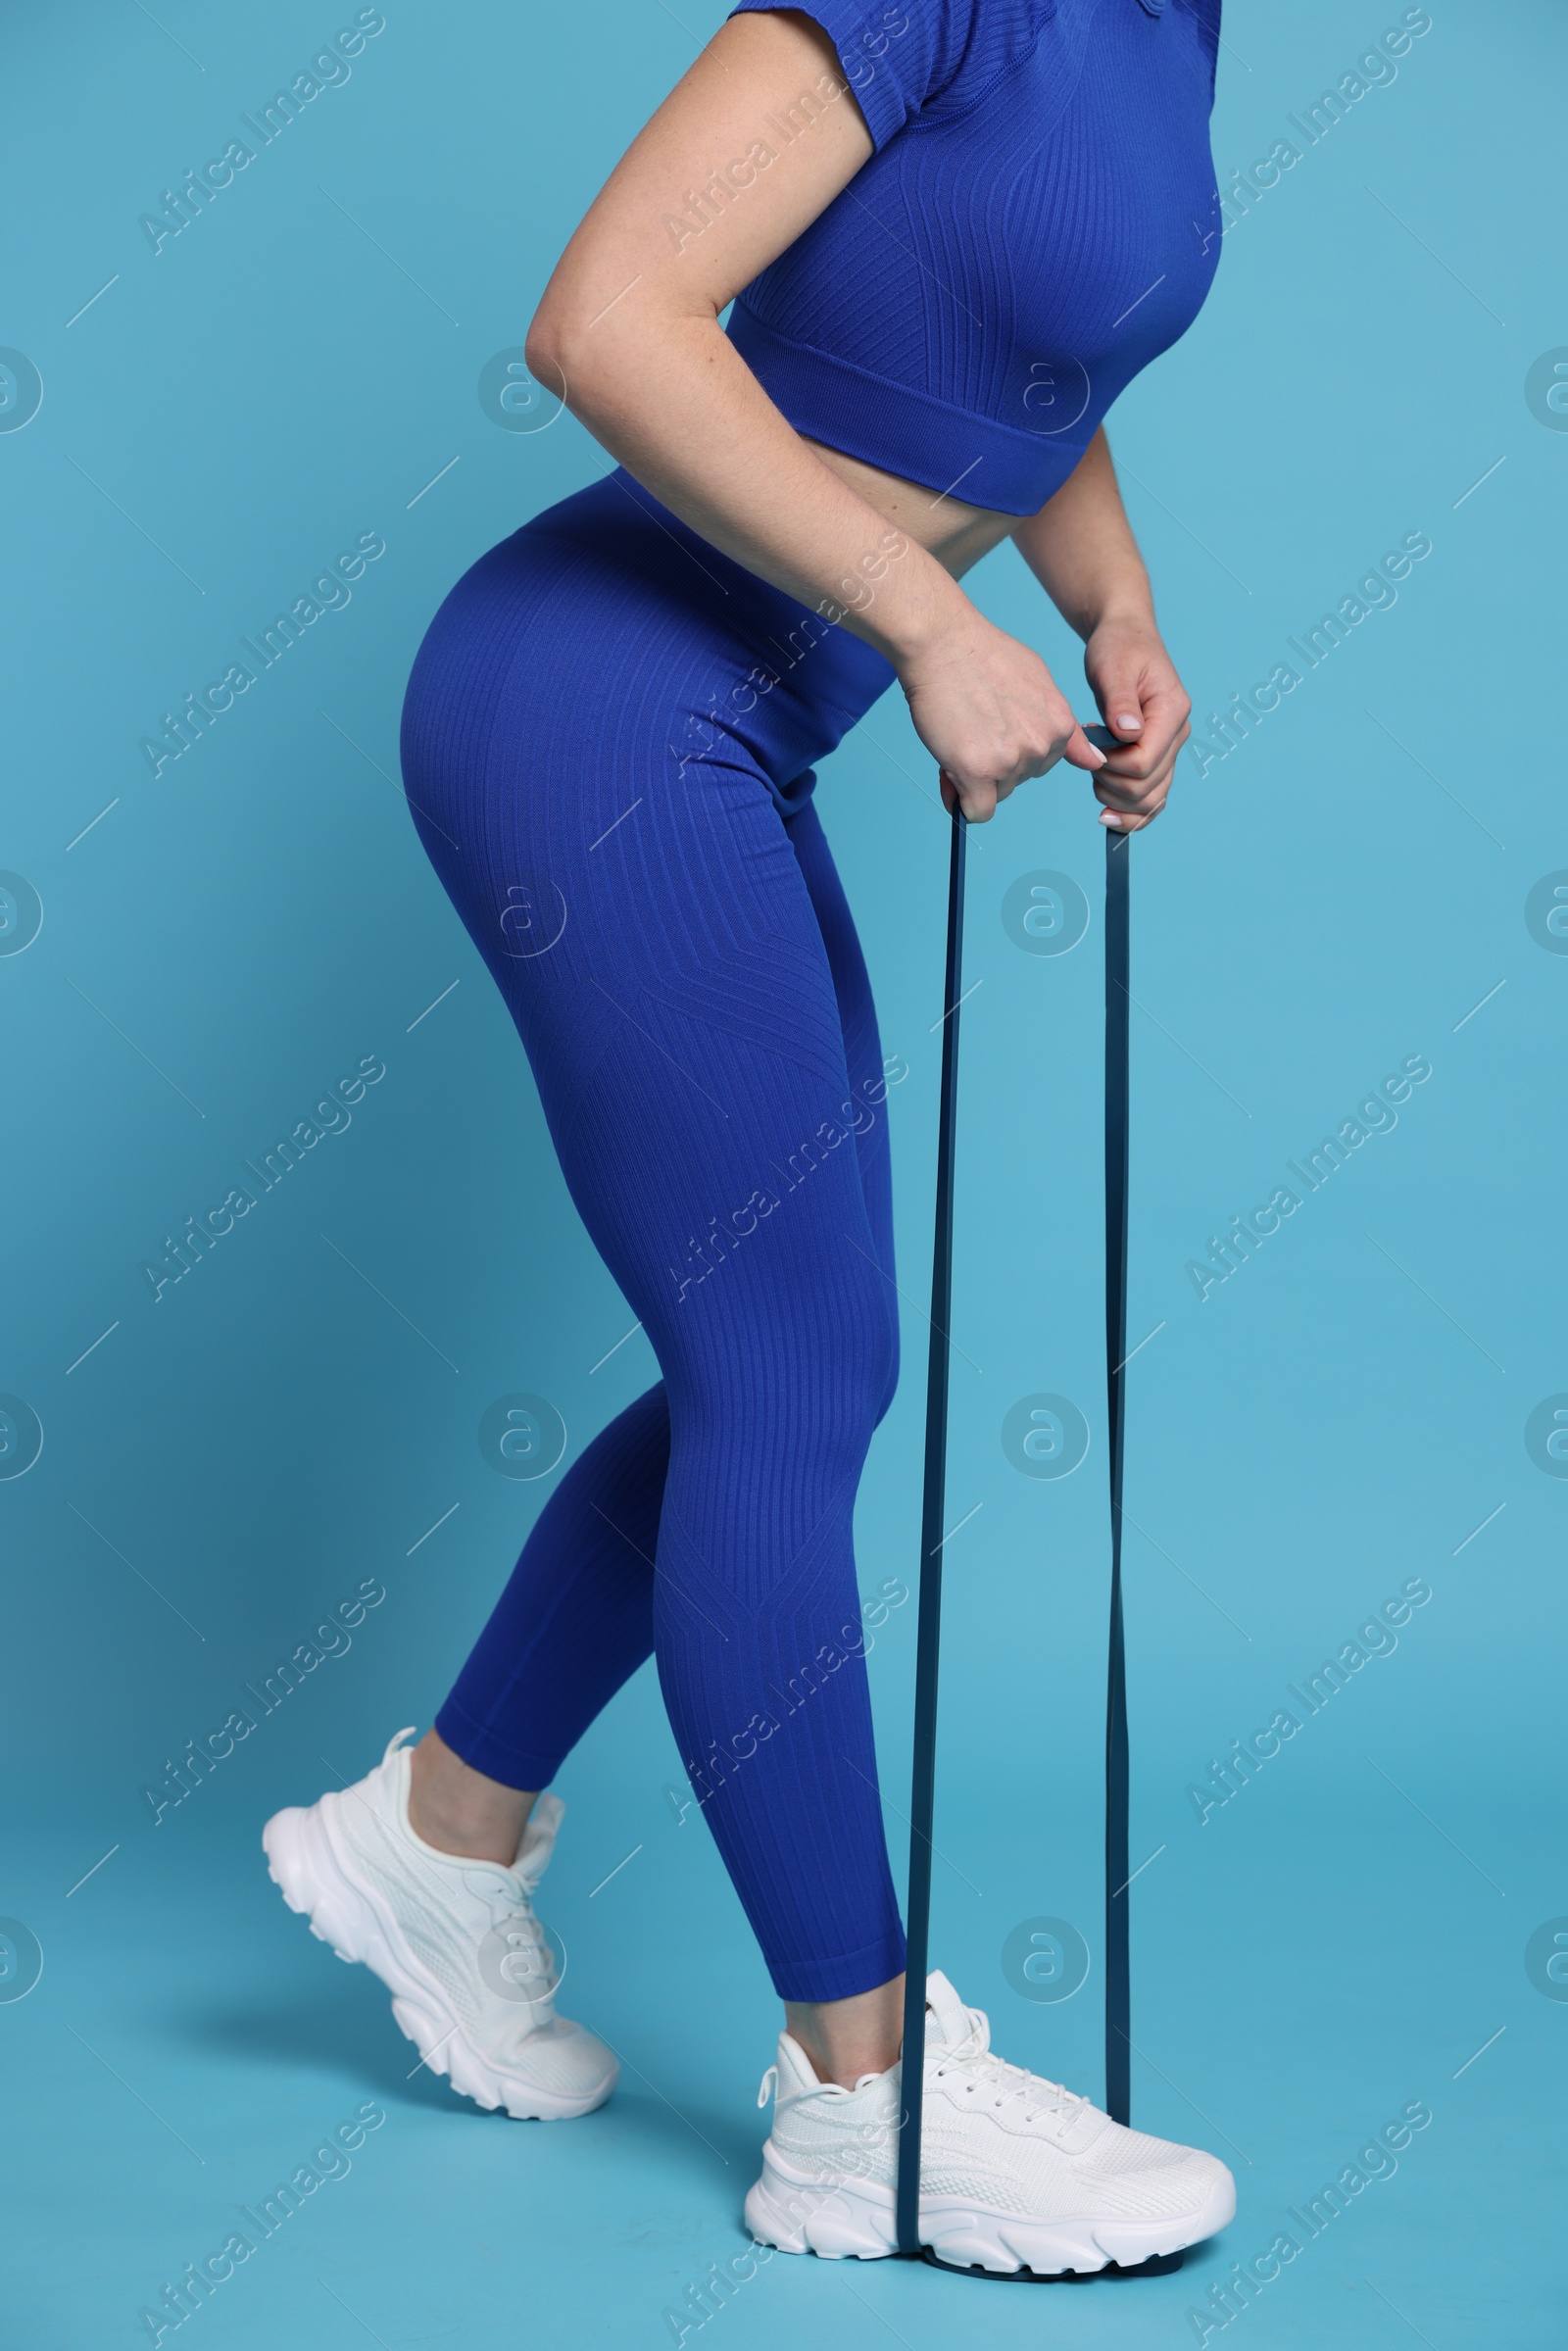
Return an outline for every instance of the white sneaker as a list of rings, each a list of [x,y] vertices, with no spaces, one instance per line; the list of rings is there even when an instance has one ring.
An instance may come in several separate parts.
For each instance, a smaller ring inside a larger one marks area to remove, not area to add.
[[[378,1767],[357,1785],[324,1794],[314,1807],[282,1809],[267,1823],[262,1838],[271,1876],[289,1904],[343,1960],[365,1962],[393,1991],[393,2017],[433,2071],[450,2077],[454,2088],[491,2109],[501,2106],[516,2118],[559,2119],[583,2115],[608,2100],[618,2079],[618,2062],[602,2041],[553,2009],[559,1972],[531,1899],[550,1857],[564,1807],[556,1794],[540,1794],[513,1867],[446,1854],[422,1841],[409,1823],[410,1728],[392,1739]]]
[[[1121,2127],[1086,2100],[991,2053],[987,2016],[963,2004],[945,1975],[928,1976],[919,2236],[942,2261],[998,2272],[1094,2272],[1112,2260],[1126,2267],[1193,2244],[1226,2226],[1235,2212],[1235,2185],[1227,2168],[1208,2154]],[[771,2077],[775,2110],[760,2179],[747,2197],[744,2219],[754,2237],[782,2251],[877,2259],[897,2250],[895,2204],[901,2067],[861,2078],[853,2090],[819,2082],[800,2045],[786,2032],[758,2099],[765,2103]]]

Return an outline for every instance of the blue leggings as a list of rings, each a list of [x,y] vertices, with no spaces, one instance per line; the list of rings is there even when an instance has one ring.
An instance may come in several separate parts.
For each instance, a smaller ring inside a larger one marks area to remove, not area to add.
[[[543,1788],[600,1709],[652,1651],[686,1770],[782,1997],[817,2001],[864,1991],[901,1972],[905,1950],[881,1819],[851,1522],[863,1460],[898,1375],[884,1062],[864,961],[811,797],[812,769],[894,679],[881,656],[720,555],[619,469],[538,516],[476,563],[442,605],[414,664],[402,725],[405,785],[423,847],[503,993],[522,1038],[568,1188],[590,1235],[651,1341],[663,1377],[596,1437],[557,1485],[437,1722],[445,1742],[491,1779]]]

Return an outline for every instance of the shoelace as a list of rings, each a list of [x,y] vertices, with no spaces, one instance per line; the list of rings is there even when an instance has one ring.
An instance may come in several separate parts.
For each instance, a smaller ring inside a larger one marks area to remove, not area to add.
[[[1092,2104],[1087,2097],[1004,2059],[989,2048],[989,2022],[985,2012],[966,2007],[970,2028],[969,2040],[944,2052],[948,2062],[936,2064],[935,2073],[940,2079],[951,2070],[972,2075],[1001,2090],[993,2105],[1004,2108],[1019,2098],[1026,2100],[1023,2117],[1026,2123],[1048,2116],[1064,2118],[1069,2123],[1079,2110]]]
[[[489,1904],[492,1924],[486,1944],[498,1939],[504,1947],[491,1961],[501,1981],[490,1987],[536,2004],[551,2000],[561,1981],[554,1953],[531,1904],[535,1880],[520,1881],[497,1865],[474,1861],[463,1872],[466,1886]],[[405,1752],[403,1742],[414,1735],[415,1726],[406,1726],[387,1746],[380,1769],[383,1776],[401,1767],[396,1760]],[[406,1860],[416,1862],[432,1886],[439,1883],[428,1864],[405,1843]],[[373,1820],[376,1810],[357,1786],[343,1789],[343,1797],[353,1797]],[[481,1974],[485,1973],[485,1952],[481,1945]],[[403,1825],[408,1826],[405,1800],[402,1810]],[[394,1797],[393,1812],[400,1810]]]
[[[506,1945],[505,1955],[497,1961],[498,1972],[509,1984],[538,2000],[551,1996],[560,1982],[555,1957],[527,1890],[520,1890],[509,1876],[480,1866],[464,1873],[466,1885],[490,1904],[493,1932]]]
[[[970,2074],[1001,2090],[993,2105],[1004,2108],[1020,2097],[1026,2100],[1023,2118],[1026,2123],[1048,2116],[1063,2118],[1069,2125],[1080,2109],[1092,2106],[1088,2098],[1027,2069],[1004,2060],[989,2048],[989,2019],[984,2011],[965,2007],[970,2030],[967,2041],[945,2049],[946,2063],[935,2063],[935,2076],[942,2079],[950,2070]],[[820,2096],[839,2085],[825,2085],[780,2099],[778,2066],[770,2064],[761,2078],[756,2102],[760,2110],[773,2097],[776,2115],[795,2105]],[[839,2095],[848,2096],[850,2091],[839,2089]]]

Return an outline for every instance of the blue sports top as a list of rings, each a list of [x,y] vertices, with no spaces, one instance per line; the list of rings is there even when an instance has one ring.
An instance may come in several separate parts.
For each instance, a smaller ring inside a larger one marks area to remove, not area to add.
[[[1116,394],[1193,322],[1216,269],[1222,225],[1208,134],[1222,0],[793,0],[829,34],[875,143],[871,159],[812,224],[736,298],[727,330],[735,346],[797,431],[880,468],[987,509],[1023,516],[1039,510],[1074,469]],[[770,122],[749,154],[715,175],[726,203],[828,104],[819,86]],[[732,13],[774,8],[784,0],[741,0]]]

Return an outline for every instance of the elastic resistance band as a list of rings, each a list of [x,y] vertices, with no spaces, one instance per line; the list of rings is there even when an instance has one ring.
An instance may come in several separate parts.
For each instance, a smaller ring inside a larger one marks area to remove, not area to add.
[[[967,819],[955,808],[952,823],[924,1469],[906,1918],[906,1964],[901,2079],[903,2094],[896,2215],[900,2250],[919,2253],[919,2188],[934,1807],[941,1597],[949,1390],[956,1126]]]
[[[1130,2114],[1129,1764],[1122,1583],[1122,1525],[1129,1172],[1129,900],[1130,835],[1106,828],[1105,878],[1104,1145],[1106,1361],[1111,1559],[1105,1750],[1105,2108],[1114,2121],[1126,2125]]]

